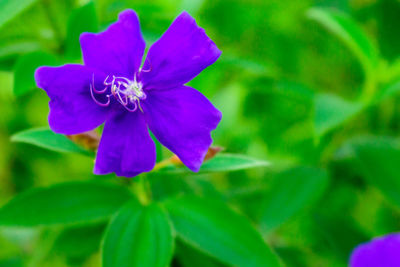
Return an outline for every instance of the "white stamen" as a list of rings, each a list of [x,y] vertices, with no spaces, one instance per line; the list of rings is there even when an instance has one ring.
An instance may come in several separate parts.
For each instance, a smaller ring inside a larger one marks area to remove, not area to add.
[[[109,86],[112,93],[105,96],[109,99],[111,95],[114,96],[116,100],[120,103],[129,111],[134,112],[138,107],[143,113],[143,111],[140,105],[140,100],[146,99],[146,95],[143,90],[141,82],[137,82],[136,75],[134,76],[134,80],[132,81],[124,77],[111,76],[113,80],[109,81],[109,77],[108,75],[104,81],[104,85],[106,86],[103,90],[99,91],[94,88],[94,74],[93,79],[91,87],[91,91],[92,97],[96,103],[99,103],[94,96],[93,92],[98,94],[100,93],[104,93]],[[107,102],[102,105],[109,105],[110,101]]]

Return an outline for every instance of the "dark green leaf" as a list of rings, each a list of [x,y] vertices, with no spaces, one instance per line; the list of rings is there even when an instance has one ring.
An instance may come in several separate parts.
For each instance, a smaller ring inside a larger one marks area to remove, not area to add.
[[[84,32],[97,32],[99,29],[96,11],[95,6],[93,2],[89,2],[89,3],[76,10],[73,11],[69,18],[68,23],[67,29],[66,48],[66,53],[68,57],[79,59],[81,58],[81,51],[80,47],[79,38],[80,34]]]
[[[0,1],[0,27],[1,27],[20,13],[34,3],[38,1],[39,0],[2,0],[4,1]]]
[[[319,8],[313,8],[308,11],[308,17],[313,20],[319,23],[333,34],[337,36],[354,54],[358,58],[366,73],[368,73],[378,65],[378,54],[377,50],[359,26],[347,15],[338,11]]]
[[[23,267],[24,265],[22,258],[18,257],[14,257],[12,258],[4,259],[0,259],[0,267]]]
[[[309,167],[297,167],[283,172],[275,177],[271,185],[270,189],[262,206],[262,211],[261,226],[264,231],[269,231],[286,221],[302,209],[310,205],[319,198],[327,187],[328,179],[327,173],[323,170]]]
[[[176,252],[175,254],[178,261],[182,267],[218,267],[227,266],[219,262],[214,258],[199,251],[189,245],[186,244],[178,241],[176,247]]]
[[[400,207],[400,145],[398,141],[394,139],[378,137],[374,138],[372,137],[363,140],[354,145],[354,150],[359,163],[360,170],[367,181],[378,188],[390,200]]]
[[[60,134],[57,134],[47,128],[35,128],[20,132],[15,134],[11,137],[11,141],[15,142],[19,142],[26,143],[34,145],[47,149],[59,152],[65,152],[78,153],[89,156],[93,156],[93,153],[77,145],[65,136]]]
[[[59,255],[64,255],[68,257],[86,257],[95,252],[100,248],[101,241],[105,228],[105,224],[96,224],[92,225],[88,225],[77,227],[69,228],[61,232],[61,233],[56,239],[53,247],[53,251]]]
[[[231,171],[235,171],[252,168],[260,167],[264,167],[270,165],[269,162],[256,159],[247,156],[235,154],[220,153],[216,156],[208,161],[204,162],[200,169],[200,172],[216,172]],[[173,173],[178,173],[189,172],[189,170],[183,167],[170,166],[161,170],[166,171]]]
[[[37,68],[44,65],[51,66],[59,65],[59,61],[52,55],[48,53],[44,52],[33,52],[28,54],[20,56],[14,68],[14,93],[16,96],[20,96],[36,88],[36,84],[34,78],[34,73]]]
[[[174,238],[170,222],[168,217],[161,207],[156,204],[152,204],[148,206],[142,206],[136,202],[130,202],[121,209],[111,222],[106,232],[102,250],[103,264],[104,267],[133,267],[137,266],[144,267],[164,267],[169,266],[173,251],[174,243]]]
[[[86,223],[105,220],[114,214],[120,207],[124,203],[131,198],[131,194],[126,188],[113,185],[88,182],[71,182],[44,188],[32,189],[18,195],[0,209],[0,225],[11,226],[33,226],[46,225]]]
[[[315,99],[315,117],[314,115],[315,132],[317,136],[322,136],[326,133],[335,128],[346,122],[362,110],[363,106],[361,103],[355,102],[350,102],[343,99],[337,96],[329,94],[318,94]]]
[[[263,240],[261,236],[246,218],[234,212],[224,204],[210,199],[201,199],[194,197],[188,196],[180,198],[168,200],[165,204],[169,212],[175,228],[179,237],[184,241],[197,249],[215,257],[221,261],[234,266],[252,267],[281,266],[277,257]]]

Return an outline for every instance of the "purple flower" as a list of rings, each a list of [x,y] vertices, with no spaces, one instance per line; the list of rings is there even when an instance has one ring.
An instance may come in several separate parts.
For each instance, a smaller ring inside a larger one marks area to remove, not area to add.
[[[185,12],[178,16],[161,38],[150,47],[142,68],[140,68],[145,47],[145,43],[141,34],[138,17],[132,9],[121,12],[118,21],[109,26],[107,30],[99,34],[83,33],[80,37],[84,65],[70,64],[59,67],[41,67],[35,72],[36,85],[46,91],[50,99],[49,124],[52,130],[58,133],[70,135],[91,130],[106,122],[98,149],[94,170],[94,174],[106,174],[114,172],[119,176],[131,177],[152,170],[155,164],[155,145],[149,134],[148,127],[160,142],[179,157],[186,166],[193,171],[198,171],[205,155],[212,142],[210,132],[216,128],[221,119],[221,113],[197,90],[184,85],[217,60],[221,52],[190,15]]]
[[[391,234],[383,237],[376,238],[371,241],[367,243],[362,244],[355,248],[351,256],[350,263],[350,267],[389,267],[400,266],[400,233],[395,234]]]

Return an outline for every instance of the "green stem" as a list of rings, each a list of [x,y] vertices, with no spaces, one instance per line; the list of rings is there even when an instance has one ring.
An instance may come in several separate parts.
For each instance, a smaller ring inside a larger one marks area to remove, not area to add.
[[[361,100],[365,103],[370,103],[375,95],[377,87],[376,76],[376,74],[371,70],[369,70],[369,71],[365,73],[366,78],[363,86],[362,94],[362,98]]]
[[[150,186],[148,179],[149,178],[144,175],[142,175],[137,177],[137,181],[135,181],[132,185],[132,189],[134,193],[143,205],[147,205],[151,202],[152,198],[152,194]]]

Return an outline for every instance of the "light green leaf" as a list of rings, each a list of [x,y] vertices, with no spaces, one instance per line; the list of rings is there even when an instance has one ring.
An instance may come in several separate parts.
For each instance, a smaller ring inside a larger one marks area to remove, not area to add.
[[[98,21],[96,12],[94,2],[89,2],[89,3],[73,11],[69,18],[67,27],[66,48],[66,55],[72,58],[81,59],[81,50],[79,41],[79,37],[81,33],[86,32],[97,32],[99,29]]]
[[[34,145],[43,148],[59,152],[78,153],[88,156],[93,156],[94,153],[83,148],[77,145],[65,136],[60,134],[57,134],[47,128],[35,128],[20,132],[15,134],[11,137],[11,141],[16,142],[20,142]]]
[[[20,96],[32,90],[37,88],[34,77],[34,73],[37,68],[44,65],[49,66],[55,66],[59,64],[59,62],[54,55],[44,52],[33,52],[28,54],[21,56],[17,61],[14,68],[14,93],[16,96]]]
[[[174,236],[168,216],[161,207],[156,204],[152,204],[148,206],[142,206],[136,202],[130,202],[121,209],[111,222],[106,232],[102,251],[103,263],[103,267],[133,267],[137,266],[144,267],[164,267],[169,266],[172,256],[174,244]]]
[[[107,184],[102,184],[90,182],[71,182],[56,185],[46,188],[40,188],[29,190],[18,195],[0,209],[0,225],[7,226],[34,226],[45,225],[68,224],[87,223],[106,220],[110,217],[127,201],[132,197],[129,191],[123,187]]]
[[[358,113],[363,108],[363,104],[356,102],[351,102],[343,99],[337,96],[329,94],[318,94],[315,98],[315,111],[314,120],[315,132],[318,137],[322,136],[331,130],[337,127],[346,122]]]
[[[34,41],[18,41],[20,42],[15,42],[8,44],[2,44],[0,47],[0,59],[8,58],[17,55],[34,52],[41,48],[38,42]]]
[[[172,220],[177,234],[183,241],[197,249],[220,260],[221,261],[234,266],[245,267],[250,267],[281,266],[277,257],[263,240],[261,236],[245,217],[234,212],[224,204],[210,199],[202,199],[189,196],[168,200],[165,204]]]
[[[227,52],[218,60],[219,64],[227,64],[235,66],[240,68],[252,74],[259,75],[261,75],[269,77],[277,77],[277,71],[278,73],[277,67],[272,64],[268,62],[262,62],[262,63],[249,59],[243,58],[234,54]]]
[[[201,167],[199,172],[205,173],[216,172],[231,171],[235,171],[247,169],[252,168],[269,166],[272,163],[256,159],[247,156],[236,154],[220,153],[213,158],[203,163]],[[170,166],[162,169],[162,170],[171,173],[176,173],[191,172],[187,168],[181,167]]]
[[[368,183],[378,188],[387,198],[400,207],[400,143],[395,139],[379,137],[371,137],[359,141],[353,145],[361,173]]]
[[[9,21],[15,17],[24,10],[30,6],[34,3],[38,1],[36,0],[4,0],[0,1],[0,28]]]
[[[270,231],[286,221],[301,210],[315,202],[322,194],[326,189],[328,182],[328,176],[326,172],[320,169],[309,167],[295,167],[277,175],[274,179],[262,206],[261,228],[266,232]]]
[[[353,53],[357,57],[366,73],[370,73],[372,69],[376,68],[378,64],[378,58],[379,58],[377,50],[370,40],[356,23],[347,15],[338,11],[320,8],[312,8],[307,12],[307,16],[311,19],[319,23],[329,31],[340,39]]]
[[[186,11],[193,15],[199,12],[199,11],[204,4],[205,1],[203,0],[182,0],[181,9]]]

